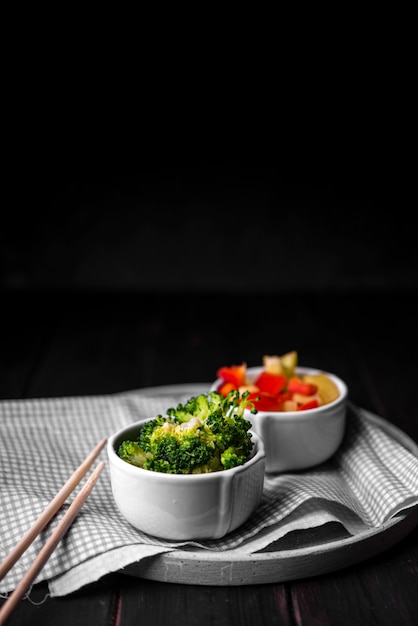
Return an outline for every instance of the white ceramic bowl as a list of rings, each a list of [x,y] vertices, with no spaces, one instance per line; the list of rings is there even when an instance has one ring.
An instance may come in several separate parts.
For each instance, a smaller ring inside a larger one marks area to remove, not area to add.
[[[263,442],[256,433],[251,432],[254,445],[251,458],[244,464],[230,469],[204,474],[167,474],[143,469],[132,465],[121,459],[116,453],[122,440],[134,440],[138,436],[141,425],[147,420],[142,420],[123,428],[108,438],[107,447],[112,491],[115,502],[121,514],[136,528],[150,535],[169,540],[218,539],[222,537],[245,522],[257,507],[262,497],[265,468],[265,451]]]
[[[326,374],[337,386],[339,393],[338,398],[331,402],[316,408],[300,411],[278,412],[266,412],[260,411],[255,415],[245,410],[245,417],[252,422],[252,430],[261,436],[264,442],[266,454],[266,473],[277,473],[302,470],[313,467],[327,460],[336,452],[342,441],[345,431],[346,413],[348,390],[344,381],[332,373],[317,369],[302,367],[296,367],[296,374]],[[247,375],[249,380],[254,381],[265,367],[247,368]],[[216,389],[222,381],[218,379],[211,385],[211,390]]]

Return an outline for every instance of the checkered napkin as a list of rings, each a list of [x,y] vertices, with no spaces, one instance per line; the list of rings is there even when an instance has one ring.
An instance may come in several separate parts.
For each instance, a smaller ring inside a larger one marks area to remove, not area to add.
[[[137,531],[121,517],[113,501],[107,464],[96,485],[74,522],[39,574],[36,583],[47,579],[51,596],[63,596],[112,572],[151,556],[178,549],[200,549],[250,554],[266,547],[292,530],[318,527],[329,521],[338,521],[351,534],[379,527],[401,511],[418,503],[418,448],[406,449],[393,434],[397,430],[370,412],[349,405],[345,437],[338,452],[327,462],[311,470],[297,473],[266,476],[262,501],[257,510],[245,524],[222,539],[202,542],[183,542],[163,541]],[[0,562],[11,551],[73,472],[100,440],[131,422],[161,413],[194,395],[209,391],[207,383],[134,391],[116,395],[1,401],[0,406]],[[71,502],[71,498],[0,583],[0,594],[6,594],[13,590],[29,567]],[[106,463],[106,454],[102,450],[101,457]]]

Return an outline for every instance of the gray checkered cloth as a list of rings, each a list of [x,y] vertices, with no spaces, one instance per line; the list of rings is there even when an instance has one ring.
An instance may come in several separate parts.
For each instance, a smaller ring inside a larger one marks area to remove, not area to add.
[[[392,435],[396,430],[378,417],[362,409],[349,405],[345,437],[340,449],[329,461],[308,471],[266,477],[262,502],[256,511],[245,524],[222,539],[197,543],[163,541],[137,531],[121,517],[113,501],[107,464],[96,485],[71,527],[39,574],[36,582],[47,580],[51,596],[64,595],[143,558],[173,550],[199,547],[207,550],[240,552],[250,554],[276,540],[291,530],[319,526],[330,520],[338,521],[352,534],[364,528],[378,528],[398,513],[418,503],[418,448],[407,449]],[[0,406],[0,562],[7,556],[74,471],[101,439],[132,422],[161,413],[194,395],[208,391],[209,383],[134,391],[113,395],[1,401]],[[6,594],[14,589],[58,523],[78,489],[0,583],[0,594]],[[104,449],[99,458],[107,461]]]

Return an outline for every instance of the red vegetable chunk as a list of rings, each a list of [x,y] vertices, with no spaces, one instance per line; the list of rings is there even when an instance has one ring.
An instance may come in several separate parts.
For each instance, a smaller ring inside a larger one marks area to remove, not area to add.
[[[317,385],[310,383],[306,383],[296,376],[291,378],[290,379],[288,385],[288,390],[293,393],[299,393],[306,396],[314,395],[318,389]]]
[[[222,367],[217,370],[217,377],[222,379],[225,382],[229,382],[233,384],[237,388],[245,384],[246,368],[246,363],[242,363],[241,365],[233,365],[229,367],[225,366]]]
[[[231,391],[237,388],[233,383],[229,382],[223,382],[217,387],[217,391],[226,397],[230,391]]]
[[[280,396],[276,396],[272,394],[265,392],[259,391],[261,392],[253,392],[248,396],[247,400],[253,403],[255,408],[259,411],[280,411],[282,406],[283,400]]]
[[[315,398],[299,406],[297,410],[299,410],[298,411],[311,409],[316,408],[319,406],[319,403],[317,399]]]
[[[255,382],[255,384],[261,391],[276,395],[282,392],[285,387],[287,383],[287,379],[285,375],[276,374],[270,373],[265,370],[263,370],[258,377]]]

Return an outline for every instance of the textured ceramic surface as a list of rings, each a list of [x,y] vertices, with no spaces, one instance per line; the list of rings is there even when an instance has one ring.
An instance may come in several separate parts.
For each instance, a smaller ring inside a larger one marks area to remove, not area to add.
[[[260,411],[254,416],[249,411],[245,412],[246,418],[251,421],[253,431],[260,435],[264,442],[266,455],[266,472],[273,473],[302,470],[315,466],[327,460],[335,453],[342,441],[345,429],[348,390],[343,380],[331,373],[311,368],[298,367],[295,373],[304,374],[314,374],[325,373],[337,386],[340,396],[332,402],[313,409],[301,411],[279,412],[266,412]],[[260,367],[247,368],[248,378],[254,381],[264,368]],[[212,384],[211,389],[215,389],[221,381],[218,379]]]
[[[146,533],[160,538],[172,540],[213,539],[222,537],[245,522],[258,505],[262,496],[265,467],[265,454],[264,445],[257,433],[251,433],[254,444],[252,458],[243,465],[231,469],[205,474],[182,475],[168,474],[150,471],[129,464],[119,458],[116,451],[123,439],[136,439],[144,419],[122,429],[108,438],[107,449],[109,462],[112,492],[119,511],[134,527]]]

